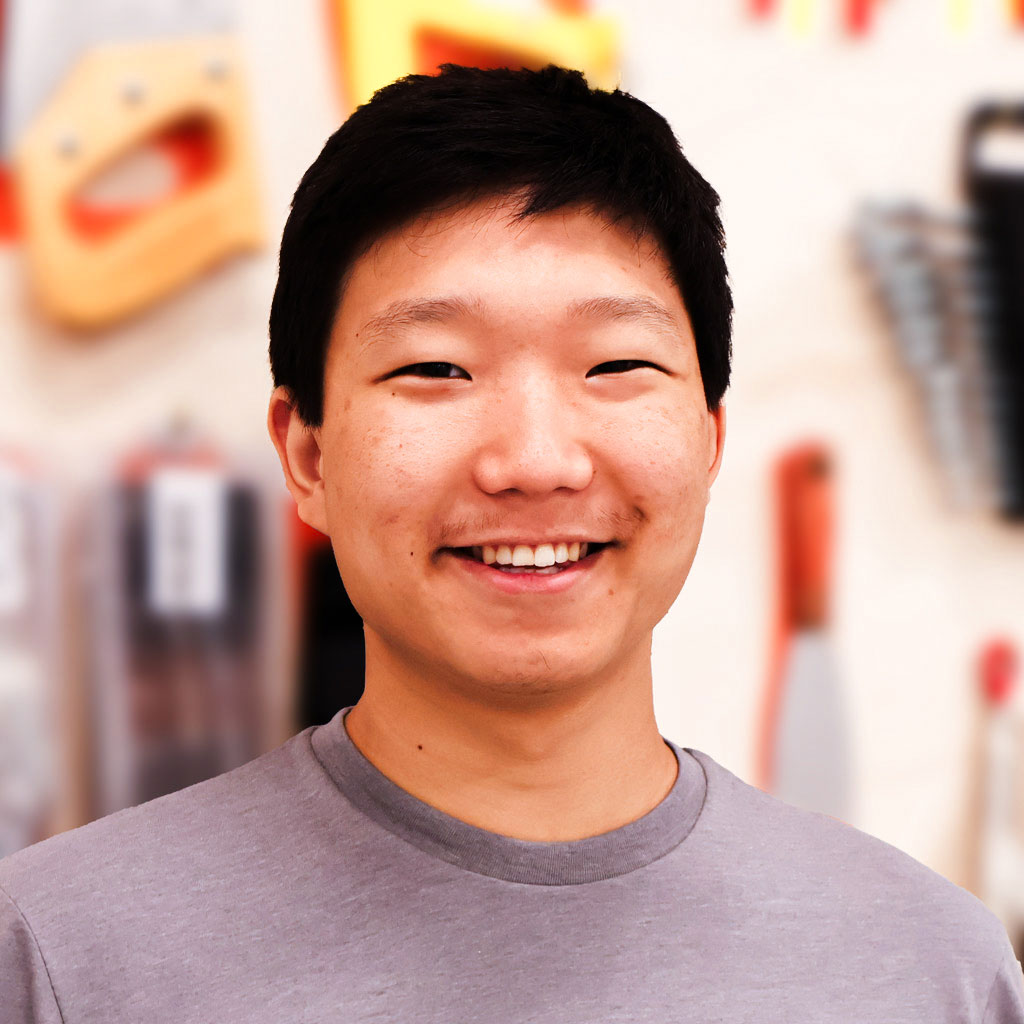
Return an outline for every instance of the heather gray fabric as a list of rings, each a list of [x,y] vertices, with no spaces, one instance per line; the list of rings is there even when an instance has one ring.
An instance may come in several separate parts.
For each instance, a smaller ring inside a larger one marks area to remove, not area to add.
[[[664,801],[642,819],[602,836],[571,843],[529,843],[487,833],[441,813],[399,789],[376,770],[347,739],[341,714],[327,726],[302,733],[275,751],[229,774],[63,835],[0,861],[0,1021],[78,1024],[284,1024],[288,1022],[394,1022],[424,1024],[666,1024],[673,1022],[1024,1022],[1021,974],[1001,925],[975,898],[894,849],[832,819],[795,810],[748,786],[703,754],[671,745],[681,765],[676,784]]]

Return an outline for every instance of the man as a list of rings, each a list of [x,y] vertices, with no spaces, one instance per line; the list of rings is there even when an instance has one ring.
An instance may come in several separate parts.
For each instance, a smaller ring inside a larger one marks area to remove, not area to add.
[[[302,519],[330,536],[347,590],[366,624],[366,693],[356,706],[240,770],[41,844],[3,863],[1,1006],[10,1022],[245,1021],[587,1022],[748,1021],[1023,1022],[1021,974],[1001,925],[978,901],[897,851],[833,819],[793,809],[746,785],[705,755],[661,738],[652,711],[650,635],[686,579],[723,449],[731,308],[715,193],[683,157],[665,121],[631,96],[590,91],[577,72],[447,69],[438,78],[410,77],[383,90],[332,137],[301,183],[285,230],[271,324],[271,434]]]

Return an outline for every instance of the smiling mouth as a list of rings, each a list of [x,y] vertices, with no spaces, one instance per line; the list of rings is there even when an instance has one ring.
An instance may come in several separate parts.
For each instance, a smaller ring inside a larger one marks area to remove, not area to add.
[[[532,546],[520,544],[471,546],[446,549],[456,556],[481,563],[494,570],[509,574],[554,575],[565,571],[594,557],[613,542],[574,542]]]

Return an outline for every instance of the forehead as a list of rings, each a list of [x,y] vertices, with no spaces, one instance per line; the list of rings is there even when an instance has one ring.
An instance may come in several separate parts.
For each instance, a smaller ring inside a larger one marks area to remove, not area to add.
[[[521,202],[512,196],[468,203],[458,208],[423,216],[381,237],[354,262],[345,280],[337,313],[332,347],[344,339],[364,345],[386,333],[459,319],[516,323],[533,318],[628,320],[661,330],[690,330],[686,311],[662,248],[652,239],[585,207],[571,207],[520,219]]]

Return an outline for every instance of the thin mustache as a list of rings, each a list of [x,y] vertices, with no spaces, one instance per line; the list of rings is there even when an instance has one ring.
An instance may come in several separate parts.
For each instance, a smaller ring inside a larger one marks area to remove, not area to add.
[[[441,524],[436,532],[434,548],[452,547],[454,541],[500,533],[512,536],[537,530],[537,524],[524,528],[510,525],[510,518],[507,513],[490,512]],[[607,536],[618,538],[629,535],[646,517],[640,507],[635,507],[629,512],[610,509],[602,509],[586,515],[584,522],[571,525],[574,530],[580,529],[596,539]],[[566,526],[564,522],[556,525]]]

